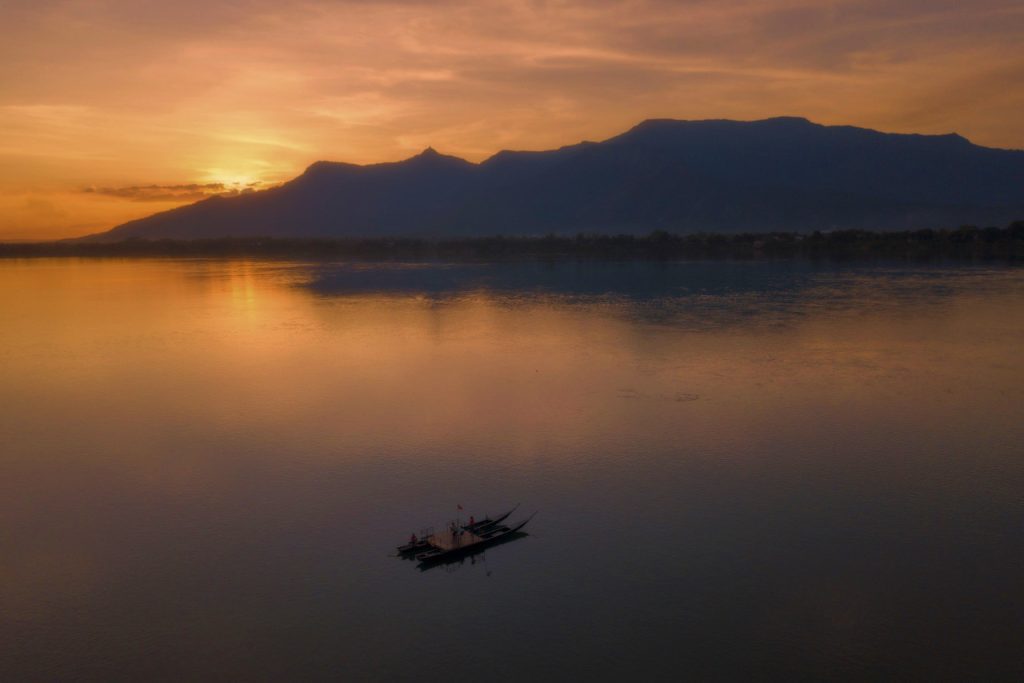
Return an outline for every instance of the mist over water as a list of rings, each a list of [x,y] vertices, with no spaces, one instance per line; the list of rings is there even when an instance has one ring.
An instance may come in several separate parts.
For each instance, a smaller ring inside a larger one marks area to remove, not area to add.
[[[346,264],[204,260],[39,260],[0,262],[0,680],[394,680],[567,678],[810,680],[1021,678],[1024,488],[1024,271],[1009,268],[815,265],[807,262]],[[538,510],[526,537],[466,562],[425,571],[389,555],[413,531],[465,514],[498,513],[521,501],[523,515]]]

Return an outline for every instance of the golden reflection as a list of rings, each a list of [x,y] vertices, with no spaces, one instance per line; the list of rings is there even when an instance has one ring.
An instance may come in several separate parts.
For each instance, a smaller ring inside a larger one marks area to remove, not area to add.
[[[966,412],[985,423],[1005,430],[1022,395],[1021,368],[1007,365],[1006,343],[1022,330],[1022,321],[1004,316],[1008,306],[965,296],[922,308],[848,312],[819,310],[813,293],[787,313],[700,327],[644,320],[629,300],[569,301],[556,296],[517,298],[482,291],[441,298],[382,294],[316,297],[300,285],[304,270],[296,265],[238,261],[111,261],[11,262],[0,268],[0,306],[7,322],[0,331],[0,346],[11,359],[0,371],[5,383],[78,416],[88,432],[112,411],[133,414],[132,403],[144,397],[148,410],[213,431],[270,432],[310,457],[356,459],[400,425],[400,441],[411,445],[485,441],[516,457],[577,452],[579,444],[613,442],[622,438],[653,448],[669,430],[692,447],[753,453],[767,435],[802,429],[804,420],[886,421],[897,412],[906,423],[952,420]],[[127,419],[116,451],[131,459],[147,437],[146,426]],[[1002,331],[976,339],[976,328]],[[965,367],[974,379],[964,386]]]
[[[245,316],[250,322],[262,312],[266,310],[257,299],[259,293],[257,289],[255,267],[250,261],[234,261],[229,264],[225,275],[226,285],[231,303],[231,309],[240,316]]]
[[[689,443],[756,442],[767,432],[785,428],[778,415],[804,415],[814,420],[841,407],[862,419],[882,419],[898,405],[908,421],[921,413],[955,415],[975,404],[988,405],[987,391],[1021,399],[1020,368],[1007,369],[1003,353],[1009,334],[1020,331],[1021,321],[1005,319],[1002,306],[955,297],[936,310],[811,314],[758,320],[704,329],[642,321],[629,301],[574,303],[548,295],[521,301],[482,291],[445,298],[376,294],[318,298],[297,284],[296,267],[246,261],[199,261],[32,262],[0,267],[0,305],[8,322],[0,332],[1,347],[22,360],[4,365],[3,376],[14,385],[26,384],[41,364],[52,370],[30,381],[34,391],[75,406],[90,390],[105,395],[104,386],[122,386],[121,395],[84,403],[110,409],[137,390],[170,414],[215,429],[275,429],[298,441],[333,433],[339,447],[320,451],[323,457],[359,457],[351,443],[371,444],[398,423],[411,444],[487,438],[525,457],[540,447],[570,450],[570,444],[629,437],[634,440],[662,439],[665,428],[680,431]],[[974,339],[977,326],[1004,330],[1003,337]],[[972,368],[976,382],[960,387],[964,367]],[[1007,414],[996,407],[980,420],[1004,419]]]

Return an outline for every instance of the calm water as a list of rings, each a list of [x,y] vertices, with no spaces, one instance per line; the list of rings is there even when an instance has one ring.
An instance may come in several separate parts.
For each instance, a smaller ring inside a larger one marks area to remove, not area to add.
[[[125,681],[685,679],[1018,680],[1024,675],[1024,271],[995,268],[847,267],[754,263],[342,266],[232,261],[38,260],[0,263],[0,679]],[[498,512],[518,502],[536,515],[527,538],[489,550],[475,561],[426,571],[388,555],[412,530],[451,519],[459,502],[471,513]]]

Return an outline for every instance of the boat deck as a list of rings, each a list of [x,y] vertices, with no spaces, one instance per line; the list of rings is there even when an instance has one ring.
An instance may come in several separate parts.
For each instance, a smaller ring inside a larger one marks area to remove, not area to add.
[[[454,534],[450,531],[444,531],[435,533],[427,538],[430,545],[447,552],[453,550],[473,545],[484,540],[484,539],[469,531],[464,531],[458,535]]]

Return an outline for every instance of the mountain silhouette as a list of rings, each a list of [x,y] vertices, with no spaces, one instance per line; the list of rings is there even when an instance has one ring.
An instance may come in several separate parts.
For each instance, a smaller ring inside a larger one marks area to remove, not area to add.
[[[861,228],[880,230],[954,226],[965,223],[1001,225],[1024,216],[1024,152],[980,147],[957,135],[888,134],[850,126],[822,126],[804,119],[786,117],[752,122],[649,120],[620,135],[599,143],[587,142],[543,152],[501,151],[479,165],[429,149],[405,161],[367,165],[317,161],[298,177],[275,188],[233,197],[215,197],[128,223],[87,239],[114,240],[142,238],[451,236],[531,235],[589,233],[791,231]]]

